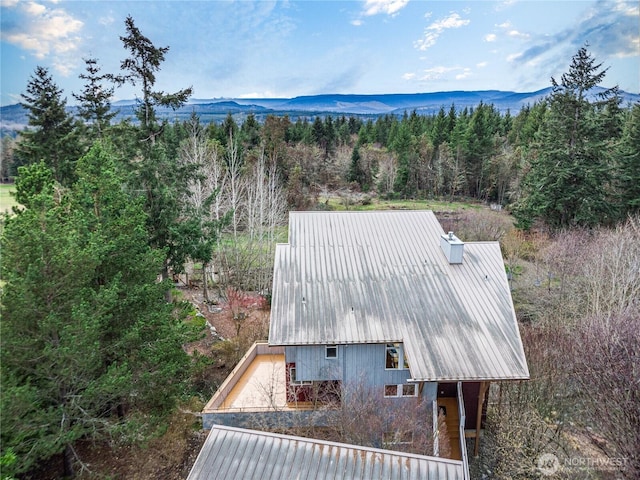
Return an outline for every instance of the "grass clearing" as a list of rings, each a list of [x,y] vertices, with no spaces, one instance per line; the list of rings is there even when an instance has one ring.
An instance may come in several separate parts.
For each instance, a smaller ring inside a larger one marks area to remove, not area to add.
[[[18,205],[14,197],[9,193],[15,190],[15,184],[0,184],[0,213],[7,213],[11,212],[11,208]]]
[[[331,196],[324,202],[330,211],[346,211],[344,210],[359,211],[392,210],[424,210],[443,211],[448,212],[482,208],[482,205],[469,202],[463,202],[458,199],[454,202],[433,199],[427,200],[404,200],[400,199],[394,200],[389,200],[374,198],[363,200],[354,200],[343,198],[339,196]]]

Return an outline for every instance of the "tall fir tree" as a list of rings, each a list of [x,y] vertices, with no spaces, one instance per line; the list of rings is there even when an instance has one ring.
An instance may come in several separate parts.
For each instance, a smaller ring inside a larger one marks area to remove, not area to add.
[[[158,136],[162,133],[162,125],[158,123],[156,112],[157,106],[167,106],[175,109],[183,105],[193,93],[191,87],[172,93],[168,93],[154,90],[156,80],[155,76],[164,60],[169,47],[155,47],[150,39],[143,35],[136,25],[132,17],[128,16],[125,21],[126,35],[120,37],[126,50],[130,53],[130,56],[121,62],[121,69],[124,73],[121,80],[142,87],[142,97],[136,110],[136,115],[141,125],[141,131],[143,138],[153,144]]]
[[[23,100],[20,105],[28,111],[28,128],[22,132],[17,146],[16,153],[18,161],[16,166],[27,165],[44,161],[52,170],[54,178],[63,185],[70,185],[74,179],[74,165],[80,156],[82,151],[73,119],[66,111],[66,99],[62,98],[63,90],[59,88],[46,68],[38,66],[28,82],[26,93],[20,95]]]
[[[114,83],[119,83],[114,75],[110,74],[100,74],[100,69],[97,59],[93,58],[85,58],[86,72],[79,75],[79,78],[86,81],[82,92],[77,94],[73,93],[73,97],[79,102],[78,109],[78,115],[82,118],[92,131],[91,138],[104,138],[105,132],[116,112],[111,112],[111,102],[115,89]],[[106,86],[107,81],[111,86]]]
[[[353,149],[351,157],[351,161],[348,172],[347,179],[349,182],[353,182],[357,183],[360,189],[366,191],[370,188],[366,181],[365,173],[362,167],[362,162],[360,153],[360,149],[357,144]]]
[[[612,161],[610,131],[601,128],[599,110],[611,103],[619,104],[617,88],[600,91],[593,90],[605,79],[606,71],[588,52],[586,47],[582,47],[573,58],[568,72],[562,75],[560,83],[552,78],[553,89],[548,101],[549,107],[538,135],[536,153],[531,156],[530,169],[524,180],[523,197],[514,212],[520,226],[529,227],[538,218],[553,228],[561,228],[577,225],[589,226],[611,223],[615,217],[615,211],[610,198]],[[598,95],[596,101],[590,99],[594,94]]]
[[[165,252],[166,256],[160,271],[163,279],[168,279],[170,271],[181,272],[194,243],[199,243],[202,234],[191,229],[185,229],[185,225],[202,224],[189,216],[194,213],[188,209],[189,183],[198,173],[198,165],[180,165],[177,153],[179,143],[176,138],[162,138],[166,125],[157,121],[156,108],[162,106],[177,108],[183,105],[192,93],[191,87],[172,93],[154,90],[156,76],[170,47],[156,47],[137,27],[132,17],[128,16],[125,22],[126,35],[119,37],[130,56],[120,63],[124,80],[142,88],[142,95],[136,113],[140,122],[141,160],[131,161],[133,188],[141,194],[148,217],[147,223],[151,245]],[[171,301],[171,292],[167,288],[166,299]]]
[[[624,126],[622,138],[616,152],[616,165],[614,177],[614,182],[618,206],[619,206],[619,217],[622,221],[627,215],[633,215],[640,212],[640,103],[636,103],[627,114],[627,116]]]

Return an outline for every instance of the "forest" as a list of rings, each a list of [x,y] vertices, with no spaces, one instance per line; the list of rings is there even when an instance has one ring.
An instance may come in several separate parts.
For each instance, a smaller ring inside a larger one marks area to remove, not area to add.
[[[501,478],[529,478],[542,475],[532,467],[541,453],[592,459],[558,473],[561,478],[607,478],[613,472],[631,479],[640,477],[640,316],[640,104],[623,105],[617,87],[591,94],[606,78],[606,69],[583,47],[578,50],[547,98],[516,113],[500,114],[490,103],[460,110],[444,105],[437,115],[385,115],[374,119],[325,115],[291,122],[288,117],[268,116],[262,124],[250,115],[239,124],[230,113],[224,122],[203,124],[195,115],[183,123],[157,119],[157,107],[179,108],[192,95],[191,87],[175,92],[156,91],[155,82],[170,47],[157,47],[127,17],[120,40],[124,49],[120,72],[103,73],[96,58],[85,59],[84,90],[72,94],[79,107],[77,117],[68,113],[66,98],[47,68],[37,67],[25,89],[22,105],[29,113],[29,126],[15,138],[2,137],[0,178],[13,178],[16,206],[0,221],[1,478],[108,477],[112,472],[92,471],[84,456],[87,443],[115,450],[163,437],[175,412],[206,400],[220,380],[210,373],[223,363],[228,368],[256,334],[238,322],[234,338],[225,340],[207,355],[188,354],[183,345],[202,337],[204,324],[200,315],[176,287],[176,278],[197,281],[206,303],[242,302],[244,292],[255,292],[268,305],[275,242],[285,241],[288,210],[375,208],[383,201],[395,208],[436,205],[463,240],[500,240],[532,377],[526,382],[499,385],[488,420],[486,439],[473,474]],[[111,100],[116,89],[126,82],[140,88],[135,120],[115,123]]]

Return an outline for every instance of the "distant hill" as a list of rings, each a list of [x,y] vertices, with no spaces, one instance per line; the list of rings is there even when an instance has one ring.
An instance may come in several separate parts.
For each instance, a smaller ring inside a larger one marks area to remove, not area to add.
[[[429,115],[437,113],[442,106],[447,111],[453,104],[457,110],[475,107],[481,102],[492,105],[503,114],[510,110],[515,116],[525,105],[532,105],[547,96],[551,91],[551,87],[539,91],[522,93],[492,90],[482,91],[455,91],[430,93],[365,95],[351,94],[329,94],[276,99],[272,98],[236,99],[231,98],[209,99],[191,99],[188,104],[176,111],[169,109],[158,109],[158,117],[173,120],[185,120],[193,113],[197,114],[204,123],[222,121],[229,113],[238,121],[242,121],[247,115],[252,114],[261,122],[269,114],[281,116],[288,115],[293,121],[302,117],[311,118],[317,115],[354,115],[373,118],[386,114],[401,115],[405,112],[415,111],[420,114]],[[19,104],[0,107],[0,129],[3,134],[19,130],[27,124],[27,114]],[[125,100],[112,103],[112,108],[117,112],[116,121],[134,117],[135,100]],[[623,104],[640,102],[640,95],[622,92]],[[74,107],[69,107],[70,112],[74,112]],[[594,89],[593,96],[599,89]]]

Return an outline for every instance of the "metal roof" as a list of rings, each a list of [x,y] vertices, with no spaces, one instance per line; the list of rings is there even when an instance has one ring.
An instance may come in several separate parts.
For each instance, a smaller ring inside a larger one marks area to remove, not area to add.
[[[460,461],[424,456],[297,437],[230,427],[213,426],[192,468],[187,480],[211,480],[215,479],[234,480],[281,480],[308,479],[323,480],[327,479],[396,480],[452,480],[463,479],[463,467]]]
[[[523,379],[529,375],[498,241],[465,243],[462,264],[450,264],[440,246],[442,228],[432,211],[385,211],[381,212],[291,212],[289,220],[289,243],[276,246],[269,343],[275,345],[337,344],[403,342],[409,361],[412,378],[418,381],[457,380]]]

